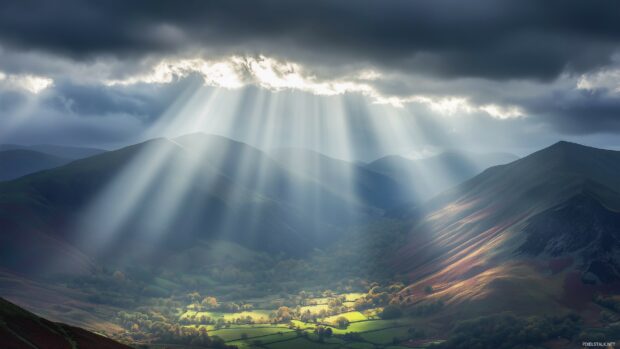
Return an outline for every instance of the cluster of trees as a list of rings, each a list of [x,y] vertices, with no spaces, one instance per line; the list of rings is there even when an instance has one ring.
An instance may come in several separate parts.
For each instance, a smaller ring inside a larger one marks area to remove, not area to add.
[[[314,332],[319,338],[330,337],[332,336],[333,332],[333,330],[329,327],[317,326],[314,331]]]
[[[595,303],[601,306],[617,313],[620,313],[620,299],[610,296],[596,295],[593,300]]]
[[[399,305],[394,304],[390,304],[383,308],[383,309],[379,315],[382,319],[393,319],[400,318],[403,314],[403,312]]]
[[[128,339],[132,341],[141,340],[156,340],[157,342],[169,344],[179,344],[214,348],[231,349],[235,347],[225,345],[224,341],[218,337],[213,337],[209,336],[205,328],[185,327],[181,324],[177,324],[170,318],[161,313],[153,311],[147,313],[141,312],[130,312],[120,311],[117,316],[116,321],[127,330]]]
[[[253,305],[249,303],[222,302],[218,302],[217,298],[213,296],[206,296],[202,297],[199,292],[191,292],[186,295],[186,298],[191,302],[188,307],[196,311],[213,311],[231,313],[235,313],[243,311],[250,311],[254,309]]]
[[[430,301],[419,304],[411,308],[408,312],[410,315],[417,316],[427,316],[435,313],[441,310],[444,306],[444,302],[441,300],[437,300],[435,301]]]
[[[405,287],[401,283],[393,284],[386,287],[383,287],[376,283],[373,283],[365,296],[358,298],[355,303],[354,308],[359,311],[372,308],[382,307],[391,304],[397,304],[401,303],[401,297],[398,293]]]
[[[182,327],[176,326],[170,331],[165,331],[159,334],[159,341],[168,344],[179,344],[186,345],[208,347],[206,348],[230,349],[237,348],[232,346],[227,346],[221,338],[217,337],[210,337],[207,333],[203,326],[197,329],[192,327]]]
[[[257,321],[250,316],[242,316],[236,317],[231,320],[226,320],[221,317],[214,318],[203,314],[198,313],[198,314],[187,315],[179,320],[180,325],[213,325],[217,329],[228,327],[232,325],[249,325],[259,323],[268,323],[267,319]]]
[[[469,348],[487,348],[506,349],[539,344],[551,339],[563,338],[573,341],[581,331],[581,318],[577,315],[571,314],[564,316],[536,317],[523,318],[507,313],[482,317],[458,323],[452,332],[452,336],[445,342],[431,347],[438,349],[448,348],[452,349]]]

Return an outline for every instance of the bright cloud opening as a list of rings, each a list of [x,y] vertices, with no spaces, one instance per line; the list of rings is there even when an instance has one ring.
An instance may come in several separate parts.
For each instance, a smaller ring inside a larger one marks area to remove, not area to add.
[[[141,83],[150,83],[167,84],[191,74],[199,74],[203,79],[205,85],[232,89],[236,89],[249,85],[254,85],[271,91],[294,90],[306,92],[321,96],[332,96],[350,93],[358,93],[369,97],[374,104],[390,105],[399,108],[409,103],[420,103],[428,105],[434,112],[448,116],[463,113],[483,112],[494,118],[505,119],[522,116],[521,110],[514,106],[505,107],[493,104],[485,105],[475,105],[465,97],[456,96],[440,97],[415,95],[411,96],[401,96],[385,95],[369,82],[382,79],[382,74],[373,70],[363,70],[343,78],[335,79],[322,79],[307,71],[302,65],[292,62],[283,61],[264,56],[252,57],[232,56],[224,60],[210,61],[201,58],[173,60],[163,60],[152,68],[148,73],[125,78],[103,81],[107,85],[129,85]]]
[[[28,74],[19,74],[15,75],[11,74],[6,74],[0,71],[0,87],[3,87],[7,89],[18,89],[27,91],[33,94],[37,94],[44,90],[53,85],[53,80],[50,78]]]

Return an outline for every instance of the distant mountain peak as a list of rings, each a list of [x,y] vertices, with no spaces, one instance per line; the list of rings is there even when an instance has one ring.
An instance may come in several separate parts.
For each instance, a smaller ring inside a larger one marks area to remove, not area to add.
[[[613,150],[599,148],[581,144],[579,143],[561,140],[553,144],[534,153],[534,154],[538,153],[542,153],[554,151],[581,152],[596,152],[601,153],[618,152]]]

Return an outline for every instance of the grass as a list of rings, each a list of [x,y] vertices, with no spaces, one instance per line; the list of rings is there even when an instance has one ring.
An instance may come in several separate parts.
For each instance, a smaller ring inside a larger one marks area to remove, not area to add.
[[[215,319],[223,318],[226,321],[233,321],[240,318],[244,319],[249,316],[256,322],[264,322],[269,320],[269,314],[272,312],[268,310],[260,310],[246,311],[234,313],[212,312],[207,311],[197,312],[192,310],[188,310],[180,316],[180,319],[189,318],[193,318],[200,319],[201,316],[209,317]]]
[[[374,349],[375,347],[375,345],[370,343],[362,342],[354,342],[356,343],[351,343],[346,345],[346,348],[353,349]]]
[[[403,318],[395,320],[359,320],[350,324],[347,329],[332,328],[334,336],[323,338],[320,342],[318,336],[313,332],[317,325],[313,323],[306,323],[296,320],[290,321],[292,325],[306,332],[301,338],[298,333],[284,324],[273,325],[265,324],[243,325],[233,325],[227,328],[214,329],[209,325],[208,332],[210,336],[217,336],[223,339],[227,344],[236,346],[240,349],[277,349],[292,348],[309,349],[313,348],[324,349],[332,348],[351,349],[373,349],[379,347],[387,349],[405,349],[405,347],[393,344],[394,337],[403,342],[409,338],[408,328],[418,319],[408,318]],[[338,336],[349,332],[354,332],[360,335],[362,342],[347,342]],[[340,316],[344,316],[350,319],[365,319],[364,315],[358,312],[349,312],[330,317],[330,321]],[[229,314],[235,316],[240,316],[241,313]],[[248,337],[242,340],[244,334]]]
[[[282,342],[286,343],[297,338],[297,333],[293,331],[285,332],[281,334],[276,334],[268,335],[253,337],[249,337],[245,340],[238,340],[228,341],[227,344],[236,346],[240,349],[252,348],[259,347],[263,347],[272,343],[277,343]],[[256,341],[260,341],[260,346],[253,345]]]
[[[367,317],[361,313],[357,311],[353,311],[349,312],[343,313],[337,315],[331,316],[324,319],[324,322],[332,324],[335,324],[338,318],[340,317],[344,317],[350,322],[356,322],[363,321],[367,320]]]
[[[404,327],[390,328],[378,331],[374,331],[365,333],[360,333],[361,337],[369,342],[377,344],[388,344],[393,343],[394,337],[401,341],[409,338],[408,327],[406,326],[402,326]]]
[[[358,299],[366,295],[363,293],[348,293],[344,295],[347,302],[354,302]]]
[[[365,332],[379,330],[396,326],[402,325],[402,323],[394,320],[369,320],[367,321],[363,321],[352,323],[345,329],[335,329],[333,330],[335,334],[342,334],[350,332]]]
[[[311,305],[299,307],[302,312],[306,312],[308,310],[312,313],[318,313],[322,310],[326,310],[326,312],[329,308],[327,304],[320,304],[316,305]]]
[[[225,341],[232,341],[241,340],[244,333],[248,338],[260,337],[274,335],[280,337],[286,333],[295,332],[287,328],[275,326],[240,326],[238,327],[224,328],[216,330],[210,331],[207,333],[211,336],[217,336],[221,338]]]
[[[273,343],[266,345],[267,348],[274,349],[293,349],[291,348],[300,349],[326,348],[336,348],[340,346],[340,344],[324,343],[319,343],[303,338],[297,338],[292,340],[280,342]]]
[[[292,319],[291,324],[299,328],[304,330],[309,329],[313,329],[317,326],[315,324],[303,322],[298,320],[293,320]]]

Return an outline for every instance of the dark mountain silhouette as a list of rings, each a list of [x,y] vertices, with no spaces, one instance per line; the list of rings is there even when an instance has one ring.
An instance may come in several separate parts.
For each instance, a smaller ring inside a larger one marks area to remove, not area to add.
[[[35,151],[22,149],[15,149],[11,150],[0,151],[0,181],[15,179],[16,178],[39,171],[60,166],[72,161],[72,159],[64,158]]]
[[[3,348],[12,349],[43,349],[47,348],[62,349],[130,349],[131,347],[121,344],[110,339],[90,332],[80,328],[59,323],[55,323],[39,317],[1,298],[0,299],[0,342]]]
[[[33,145],[0,144],[0,151],[21,149],[24,150],[30,150],[63,158],[72,159],[80,159],[100,154],[106,151],[106,150],[96,148],[84,147],[67,146],[43,144]]]

